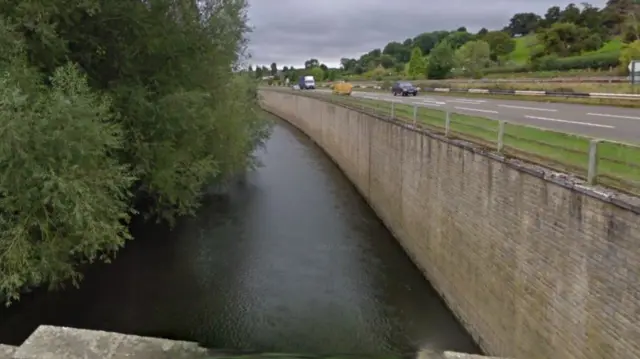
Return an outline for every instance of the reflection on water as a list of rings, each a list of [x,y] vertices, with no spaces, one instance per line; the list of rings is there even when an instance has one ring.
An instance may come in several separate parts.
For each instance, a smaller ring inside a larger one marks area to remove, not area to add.
[[[39,324],[50,324],[199,341],[209,347],[316,353],[369,353],[408,352],[420,346],[478,353],[478,349],[389,233],[335,165],[303,135],[288,125],[279,122],[261,157],[265,166],[248,174],[245,181],[233,185],[226,197],[209,197],[195,218],[185,219],[171,233],[161,226],[139,223],[134,225],[136,240],[130,243],[113,264],[96,266],[89,271],[81,288],[57,293],[37,294],[8,310],[0,311],[0,342],[18,344]]]

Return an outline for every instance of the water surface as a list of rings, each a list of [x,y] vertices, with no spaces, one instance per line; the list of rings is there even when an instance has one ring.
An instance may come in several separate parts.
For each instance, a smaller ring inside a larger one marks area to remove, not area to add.
[[[56,293],[39,293],[0,313],[0,343],[20,344],[40,323],[198,341],[209,347],[311,353],[355,353],[372,354],[408,352],[423,347],[478,353],[478,348],[347,179],[321,150],[297,130],[279,121],[261,156],[264,166],[247,174],[244,182],[233,184],[226,197],[209,196],[196,217],[182,220],[172,232],[162,226],[142,223],[134,224],[135,241],[129,243],[113,264],[92,266],[80,288]]]

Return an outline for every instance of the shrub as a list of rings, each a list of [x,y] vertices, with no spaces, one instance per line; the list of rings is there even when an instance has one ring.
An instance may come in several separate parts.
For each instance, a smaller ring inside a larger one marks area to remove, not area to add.
[[[542,58],[538,64],[538,70],[547,71],[566,71],[576,69],[607,69],[618,66],[619,63],[620,51],[611,51],[613,52],[601,53],[594,53],[578,56],[560,58],[549,56]]]
[[[628,66],[631,61],[640,59],[640,39],[632,43],[625,45],[620,53],[620,57],[619,59],[621,72],[625,75],[629,74]]]
[[[0,64],[4,70],[0,76],[0,120],[3,126],[0,135],[0,299],[9,302],[16,300],[21,289],[46,284],[55,284],[69,279],[76,280],[80,277],[76,270],[78,264],[99,259],[105,260],[129,238],[127,224],[131,213],[129,189],[134,179],[127,168],[117,163],[112,154],[122,149],[122,131],[112,120],[109,98],[93,93],[74,66],[69,65],[56,69],[48,87],[44,86],[39,75],[26,65],[25,56],[17,56]],[[9,39],[12,35],[6,26],[0,30],[0,37]]]

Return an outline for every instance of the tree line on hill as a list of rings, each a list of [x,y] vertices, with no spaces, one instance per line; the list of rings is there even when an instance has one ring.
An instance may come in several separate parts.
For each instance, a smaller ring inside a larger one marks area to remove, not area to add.
[[[282,68],[279,72],[275,63],[269,68],[263,66],[249,69],[257,78],[279,74],[284,77],[295,78],[302,73],[311,73],[312,69],[316,78],[328,80],[345,77],[362,76],[380,78],[389,74],[400,74],[412,78],[424,78],[441,79],[457,75],[480,77],[489,73],[505,73],[535,71],[561,71],[575,69],[607,69],[618,66],[624,71],[630,58],[640,58],[640,0],[609,0],[604,8],[598,8],[585,3],[580,7],[571,3],[563,9],[558,6],[552,6],[542,15],[531,13],[516,13],[503,29],[491,31],[485,28],[474,34],[461,27],[453,31],[440,31],[426,32],[400,42],[396,41],[389,42],[384,48],[372,50],[358,58],[341,58],[339,69],[330,69],[313,59],[306,62],[305,69]],[[524,59],[512,59],[518,41],[523,42]]]
[[[0,3],[0,234],[0,300],[9,303],[18,299],[23,290],[44,285],[54,286],[81,278],[78,266],[98,260],[108,261],[131,237],[128,228],[129,220],[138,213],[152,219],[173,223],[177,217],[193,213],[199,204],[205,185],[224,181],[236,173],[254,165],[253,150],[268,137],[270,126],[258,115],[256,80],[236,72],[244,58],[247,32],[246,0],[172,0],[126,1],[86,0],[75,2],[60,0],[7,0]]]

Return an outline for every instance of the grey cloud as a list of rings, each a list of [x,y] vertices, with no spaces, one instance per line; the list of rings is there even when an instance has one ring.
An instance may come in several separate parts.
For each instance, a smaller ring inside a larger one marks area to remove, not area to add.
[[[563,7],[572,2],[579,3],[579,1],[561,0],[495,0],[488,2],[480,2],[472,0],[373,0],[319,0],[315,1],[299,0],[250,0],[249,17],[254,30],[250,35],[249,49],[252,55],[250,63],[268,66],[273,62],[283,65],[300,67],[310,57],[331,65],[336,65],[341,57],[356,57],[375,48],[381,48],[391,41],[402,41],[423,32],[439,30],[453,30],[464,25],[472,32],[481,28],[498,29],[504,27],[514,13],[531,11],[543,14],[549,6],[558,5]],[[605,0],[591,2],[596,6],[603,6]]]

